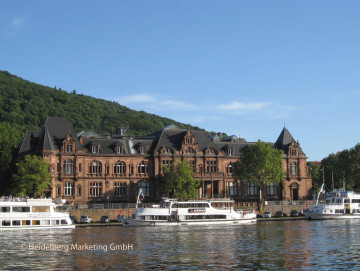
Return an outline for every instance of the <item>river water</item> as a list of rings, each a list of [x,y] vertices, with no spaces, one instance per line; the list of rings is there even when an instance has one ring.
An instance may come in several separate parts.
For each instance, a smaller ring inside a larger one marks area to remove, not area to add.
[[[131,227],[112,226],[108,227],[78,227],[72,230],[36,230],[4,231],[0,232],[0,270],[20,269],[33,270],[110,270],[116,269],[133,270],[146,270],[150,269],[165,270],[222,270],[226,268],[230,270],[360,270],[360,237],[359,232],[360,220],[348,221],[314,221],[297,220],[293,221],[270,221],[239,225],[189,226]]]

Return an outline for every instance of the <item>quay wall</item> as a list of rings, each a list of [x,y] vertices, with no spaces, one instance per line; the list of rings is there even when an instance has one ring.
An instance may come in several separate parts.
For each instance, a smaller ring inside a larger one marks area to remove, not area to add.
[[[81,215],[87,215],[91,216],[94,222],[100,221],[101,216],[106,215],[110,216],[110,220],[115,220],[120,213],[120,209],[73,209],[69,211],[70,216],[75,216],[79,223]],[[264,212],[268,211],[275,215],[276,211],[281,211],[289,216],[292,209],[293,210],[297,210],[298,212],[305,209],[307,207],[304,205],[295,205],[283,206],[276,205],[272,206],[264,206],[263,211]],[[127,216],[131,216],[137,210],[134,208],[127,208],[122,210],[123,215]],[[235,206],[235,209],[249,210],[256,209],[256,204],[249,204],[249,206]],[[256,213],[259,213],[258,209]]]

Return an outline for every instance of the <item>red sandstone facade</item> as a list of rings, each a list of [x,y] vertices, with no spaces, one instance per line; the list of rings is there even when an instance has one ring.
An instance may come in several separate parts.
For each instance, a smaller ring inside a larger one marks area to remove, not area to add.
[[[49,118],[40,132],[28,131],[20,148],[20,155],[31,153],[40,155],[49,162],[54,187],[44,192],[54,198],[63,198],[77,203],[100,202],[135,202],[139,189],[142,189],[148,201],[156,201],[162,197],[162,166],[166,165],[172,168],[176,161],[188,160],[193,167],[195,177],[201,183],[197,190],[199,198],[231,198],[237,201],[257,201],[259,192],[255,185],[242,182],[235,182],[232,175],[232,164],[238,160],[242,148],[251,143],[233,136],[225,138],[218,136],[209,137],[205,132],[180,129],[172,126],[163,129],[148,137],[129,138],[123,130],[116,135],[109,137],[83,133],[76,135],[68,120],[63,118]],[[299,200],[311,198],[312,182],[306,163],[306,156],[302,151],[299,143],[294,140],[285,127],[273,147],[283,149],[283,170],[286,176],[281,186],[267,185],[262,193],[267,200]]]

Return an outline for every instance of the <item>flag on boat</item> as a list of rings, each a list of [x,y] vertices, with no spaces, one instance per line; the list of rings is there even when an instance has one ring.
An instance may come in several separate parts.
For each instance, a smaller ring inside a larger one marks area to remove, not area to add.
[[[75,210],[75,202],[73,201],[71,205],[71,208],[72,206]]]
[[[121,208],[120,211],[120,215],[123,216],[123,212]]]

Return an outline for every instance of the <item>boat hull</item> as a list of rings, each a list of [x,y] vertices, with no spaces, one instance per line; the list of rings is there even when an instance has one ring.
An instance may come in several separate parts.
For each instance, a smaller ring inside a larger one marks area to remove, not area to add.
[[[319,213],[305,212],[304,214],[307,220],[336,220],[341,219],[339,220],[348,219],[360,219],[360,215],[342,214],[327,214]]]
[[[73,229],[75,228],[75,224],[71,224],[72,225],[49,226],[14,226],[0,227],[0,231],[15,230],[36,230],[53,229]]]
[[[225,224],[240,224],[247,223],[256,222],[255,218],[244,219],[230,220],[215,220],[193,221],[190,220],[186,221],[150,221],[140,220],[129,218],[122,218],[121,222],[123,226],[170,226],[191,225],[204,225]]]

